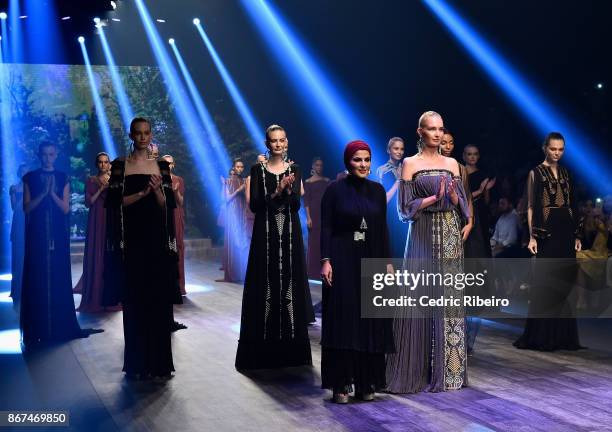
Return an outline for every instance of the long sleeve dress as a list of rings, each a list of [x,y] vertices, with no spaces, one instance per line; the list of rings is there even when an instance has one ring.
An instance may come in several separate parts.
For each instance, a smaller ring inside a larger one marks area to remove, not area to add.
[[[324,193],[329,183],[329,179],[323,179],[313,182],[305,181],[304,184],[305,193],[304,198],[304,206],[308,207],[312,224],[308,234],[307,261],[307,274],[310,279],[319,280],[321,267],[320,258],[321,214],[321,201]]]
[[[178,276],[181,295],[186,295],[185,282],[185,271],[184,267],[185,253],[184,239],[185,223],[185,216],[184,203],[180,206],[177,200],[176,207],[173,212],[176,238],[178,261]],[[184,198],[185,192],[185,184],[183,178],[179,176],[173,175],[172,177],[173,189],[174,191],[174,185],[178,183],[178,191]]]
[[[224,281],[231,282],[239,282],[244,280],[248,253],[246,231],[246,196],[243,189],[231,199],[225,203],[225,219],[224,266]],[[245,184],[246,180],[235,175],[231,175],[226,181],[225,190],[225,199]]]
[[[125,175],[125,161],[118,159],[112,162],[110,184],[106,201],[107,212],[107,248],[105,256],[105,301],[113,305],[120,301],[123,306],[123,321],[125,345],[123,371],[130,374],[166,376],[174,370],[171,346],[172,305],[182,301],[178,284],[178,261],[174,226],[173,211],[176,205],[172,189],[168,162],[158,161],[162,178],[162,190],[165,196],[165,207],[159,207],[153,191],[129,206],[122,206],[123,197],[138,193],[146,188],[150,178],[149,174],[137,174]]]
[[[447,307],[432,316],[418,316],[415,308],[410,308],[407,313],[416,315],[395,319],[393,328],[397,353],[387,357],[387,372],[388,390],[394,393],[414,393],[422,391],[436,392],[459,389],[467,383],[467,364],[465,340],[465,315],[462,307]],[[454,272],[462,272],[463,248],[461,237],[462,218],[469,218],[468,202],[460,177],[452,177],[453,173],[444,169],[424,169],[414,173],[412,180],[399,182],[398,211],[404,222],[411,222],[409,230],[403,268],[413,272],[421,270],[421,262],[429,263],[428,271],[440,272],[440,265],[450,263]],[[419,208],[424,198],[438,194],[441,181],[449,181],[453,179],[459,199],[457,207],[446,197],[423,209]],[[443,288],[446,296],[448,290],[455,291],[452,286]],[[413,259],[422,260],[416,269]]]
[[[558,178],[549,167],[541,163],[529,173],[527,184],[528,207],[532,209],[532,234],[537,240],[537,258],[557,258],[572,259],[576,257],[575,246],[575,239],[580,237],[581,227],[573,195],[573,183],[567,169],[558,165]],[[580,347],[576,318],[558,318],[528,318],[522,335],[514,344],[517,348],[550,351],[559,349],[576,350]],[[530,290],[530,313],[544,307],[551,314],[564,315],[568,309],[566,297],[570,292],[563,292],[558,284],[549,278],[537,277],[534,285]],[[576,266],[563,266],[555,273],[554,278],[560,281],[570,281],[576,279]],[[538,272],[536,264],[536,276]]]
[[[10,296],[16,305],[20,300],[22,284],[22,280],[24,261],[25,235],[25,215],[23,209],[23,188],[20,192],[17,185],[13,185],[10,189],[11,197],[14,197],[14,203],[10,234],[11,248],[11,273],[12,275]]]
[[[288,367],[312,364],[310,344],[307,328],[306,307],[307,279],[303,243],[298,213],[300,206],[299,187],[294,187],[291,195],[285,191],[275,198],[271,196],[284,176],[295,174],[295,185],[301,185],[301,171],[298,165],[291,165],[281,174],[272,174],[264,164],[255,164],[250,171],[250,206],[255,218],[243,294],[240,335],[235,366],[239,370]]]
[[[27,346],[42,341],[57,341],[83,337],[87,335],[80,327],[77,321],[72,291],[71,268],[69,246],[69,217],[52,200],[52,196],[46,196],[38,205],[26,215],[25,244],[25,253],[20,318],[20,325],[23,343]],[[26,174],[23,179],[29,190],[31,199],[35,199],[43,193],[47,179],[51,176],[55,176],[55,193],[62,200],[64,188],[70,179],[65,173],[58,171],[45,171],[39,169]]]
[[[332,286],[323,285],[322,351],[321,372],[323,388],[342,390],[354,384],[359,391],[369,393],[385,387],[385,354],[393,352],[392,319],[371,319],[361,318],[361,290],[360,271],[362,258],[390,258],[389,239],[386,221],[387,202],[384,188],[378,183],[350,175],[345,178],[331,183],[326,190],[322,200],[321,256],[329,259],[333,270]],[[355,232],[365,233],[365,239],[355,241]]]
[[[103,299],[104,279],[103,281],[104,267],[104,257],[106,233],[106,211],[104,207],[104,203],[106,198],[107,190],[102,191],[94,203],[90,200],[97,192],[101,186],[99,179],[94,176],[88,178],[86,182],[85,199],[86,206],[89,208],[88,220],[83,265],[83,273],[79,281],[75,287],[74,292],[82,294],[81,302],[77,310],[81,312],[99,312],[105,310],[102,299]]]

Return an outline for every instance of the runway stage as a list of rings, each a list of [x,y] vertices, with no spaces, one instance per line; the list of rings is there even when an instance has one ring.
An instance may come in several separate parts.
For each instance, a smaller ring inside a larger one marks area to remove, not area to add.
[[[79,314],[82,327],[104,328],[105,332],[26,356],[19,354],[0,354],[0,410],[67,410],[70,414],[71,430],[88,431],[335,431],[453,431],[468,430],[575,431],[612,430],[612,354],[593,348],[577,352],[543,353],[517,350],[510,345],[521,325],[518,321],[513,325],[485,322],[478,337],[474,356],[469,357],[469,388],[453,392],[399,396],[383,394],[374,403],[353,402],[346,407],[330,403],[330,393],[320,389],[320,323],[310,328],[314,367],[262,372],[245,377],[234,370],[234,359],[237,343],[242,291],[241,285],[214,282],[223,276],[216,261],[187,261],[187,281],[191,290],[184,305],[175,308],[176,319],[190,327],[173,335],[175,377],[166,382],[127,382],[121,372],[123,351],[121,313]],[[8,302],[0,302],[0,331],[17,328],[17,316]],[[312,285],[313,301],[320,300],[320,286]],[[79,265],[74,265],[73,281],[80,275]],[[1,282],[0,291],[6,291],[7,282]]]

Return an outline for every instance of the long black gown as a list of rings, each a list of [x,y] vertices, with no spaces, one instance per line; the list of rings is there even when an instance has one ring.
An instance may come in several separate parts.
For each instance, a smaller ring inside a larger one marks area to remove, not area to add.
[[[286,191],[276,198],[270,198],[281,179],[291,173],[295,174],[295,185],[301,185],[301,171],[298,165],[291,165],[284,173],[277,175],[268,171],[265,164],[256,164],[251,168],[250,195],[250,208],[255,217],[243,294],[240,336],[235,365],[238,370],[288,367],[312,364],[310,345],[307,328],[306,305],[308,288],[302,235],[299,217],[300,199],[299,188],[295,188],[290,195]]]
[[[116,160],[112,163],[110,184],[106,202],[108,214],[107,232],[109,248],[105,258],[105,286],[110,287],[105,292],[105,305],[115,305],[119,300],[122,304],[125,346],[123,371],[130,375],[134,374],[158,376],[167,376],[174,370],[171,346],[172,305],[181,301],[178,279],[178,256],[176,250],[172,212],[176,206],[167,162],[158,161],[162,175],[162,186],[166,201],[165,209],[159,206],[153,192],[126,207],[121,207],[122,197],[137,193],[145,189],[151,176],[144,174],[135,174],[124,176],[124,161]]]
[[[541,164],[529,173],[527,185],[528,205],[532,210],[532,232],[537,241],[537,258],[575,258],[575,240],[582,232],[573,195],[573,183],[566,168],[558,165],[558,177],[555,177],[550,167]],[[513,344],[518,348],[545,351],[551,351],[559,349],[574,350],[581,349],[576,318],[527,318],[523,335]],[[567,311],[568,305],[566,301],[567,292],[562,292],[556,282],[539,277],[536,282],[532,303],[539,298],[538,291],[547,293],[545,300],[562,315]],[[576,276],[576,266],[564,266],[555,272],[554,277],[562,281],[573,281]],[[547,306],[539,302],[537,307]]]
[[[52,200],[51,196],[46,196],[35,208],[26,215],[25,241],[25,251],[20,316],[20,325],[23,343],[27,347],[37,342],[60,341],[86,336],[77,322],[72,292],[71,269],[69,246],[69,217]],[[23,179],[28,188],[32,199],[41,195],[45,189],[47,178],[55,176],[55,193],[62,200],[64,188],[70,179],[65,173],[58,171],[45,171],[39,169],[26,174]]]
[[[385,354],[395,352],[391,319],[361,319],[361,290],[360,271],[362,258],[390,258],[389,239],[386,217],[387,206],[385,189],[378,183],[351,175],[331,183],[325,191],[322,202],[321,257],[330,259],[333,273],[332,286],[323,286],[322,353],[321,370],[322,388],[343,390],[354,383],[358,390],[368,393],[385,387]],[[354,232],[365,232],[365,240],[354,241]]]
[[[12,275],[10,296],[15,304],[19,303],[21,295],[22,281],[24,261],[25,235],[25,215],[23,209],[23,193],[16,190],[17,185],[13,185],[11,192],[15,194],[16,200],[16,204],[13,211],[10,236],[11,246],[11,273]]]

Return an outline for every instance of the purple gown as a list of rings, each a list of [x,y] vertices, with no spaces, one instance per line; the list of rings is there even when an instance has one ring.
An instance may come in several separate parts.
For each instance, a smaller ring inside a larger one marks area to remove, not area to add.
[[[467,371],[465,337],[465,318],[463,308],[445,307],[442,313],[428,317],[413,318],[419,312],[412,308],[406,310],[408,316],[394,320],[394,336],[397,353],[387,356],[387,373],[388,391],[395,393],[414,393],[422,391],[438,392],[462,388],[467,382]],[[463,251],[461,236],[462,215],[467,218],[469,214],[468,203],[460,177],[454,177],[459,202],[455,207],[447,197],[424,209],[419,209],[423,199],[438,193],[442,179],[449,180],[453,173],[443,169],[428,169],[415,172],[411,181],[400,181],[398,200],[398,210],[403,221],[410,223],[404,259],[404,268],[409,270],[414,265],[409,259],[422,259],[433,267],[427,270],[440,271],[432,266],[443,261],[451,261],[462,267]],[[431,236],[436,232],[441,234]]]
[[[97,192],[101,186],[99,179],[94,176],[88,178],[86,182],[85,201],[86,205],[89,209],[87,231],[86,235],[83,268],[83,273],[73,292],[82,294],[81,302],[77,310],[81,312],[101,312],[105,309],[102,304],[104,284],[103,276],[104,268],[104,259],[106,228],[106,211],[104,207],[104,203],[107,195],[107,190],[102,191],[96,200],[92,203],[92,198]]]

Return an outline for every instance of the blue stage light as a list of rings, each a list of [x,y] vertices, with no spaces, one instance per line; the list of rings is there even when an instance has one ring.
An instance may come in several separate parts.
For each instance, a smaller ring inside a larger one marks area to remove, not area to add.
[[[10,41],[11,51],[11,56],[10,58],[13,63],[21,63],[23,60],[23,47],[22,24],[18,21],[28,17],[25,15],[21,15],[20,9],[19,0],[10,0],[9,7],[9,17],[11,33]]]
[[[200,25],[200,21],[201,22],[199,18],[194,18],[193,20],[193,24],[197,26],[198,25]]]
[[[99,92],[97,81],[92,68],[86,47],[84,43],[84,39],[82,36],[78,38],[80,45],[88,78],[92,97],[96,111],[100,131],[104,147],[104,151],[108,153],[111,159],[116,158],[117,154],[113,140],[111,135],[110,128],[104,105]]]
[[[194,23],[212,58],[244,122],[247,128],[256,148],[261,152],[265,152],[266,148],[264,142],[263,127],[256,121],[254,116],[247,104],[230,74],[223,63],[212,43],[208,37],[199,21],[194,20]]]
[[[219,179],[225,168],[212,163],[206,143],[203,132],[189,99],[185,97],[186,92],[166,50],[152,18],[143,0],[135,0],[135,4],[152,48],[155,57],[167,87],[171,101],[175,108],[178,120],[182,128],[188,147],[192,152],[194,164],[195,163],[207,196],[214,205],[213,212],[219,206],[221,199],[219,191]]]
[[[604,88],[604,84],[602,83],[597,83],[596,86],[596,88],[600,90]]]
[[[95,24],[99,24],[101,20],[99,17],[94,17],[93,20]]]
[[[174,45],[175,41],[175,39],[173,38],[169,38],[168,40],[169,44]]]
[[[134,116],[133,110],[121,78],[119,74],[119,70],[116,64],[106,37],[103,27],[99,27],[98,32],[102,44],[104,55],[108,65],[113,86],[117,97],[117,101],[120,111],[125,130],[125,131],[129,131],[129,126],[131,121]]]
[[[339,151],[344,148],[346,143],[355,139],[361,139],[373,144],[374,159],[382,162],[387,159],[385,155],[376,151],[376,142],[375,135],[366,126],[369,122],[363,120],[354,108],[354,104],[347,103],[347,96],[340,92],[338,84],[333,82],[328,74],[323,71],[314,57],[280,14],[267,2],[263,0],[240,0],[243,6],[266,42],[275,59],[279,62],[296,90],[301,96],[302,101],[314,120],[331,133],[335,146]]]
[[[12,329],[8,330],[0,331],[0,354],[21,354],[21,345],[20,341],[21,337],[19,329]]]
[[[482,36],[445,1],[441,0],[423,0],[428,7],[488,75],[503,91],[510,100],[514,103],[518,110],[532,125],[542,137],[550,131],[560,131],[565,136],[567,143],[567,154],[566,159],[571,166],[585,177],[594,188],[598,189],[603,185],[612,183],[610,165],[600,151],[600,146],[577,128],[575,124],[544,98],[539,91],[532,85],[487,42]]]
[[[21,0],[24,5],[24,12],[28,17],[28,22],[24,29],[26,33],[25,39],[28,43],[27,49],[23,50],[29,63],[57,63],[57,60],[63,58],[64,45],[62,39],[56,6],[57,1],[25,0]]]
[[[6,20],[8,16],[6,12],[0,12],[0,19],[2,20]]]
[[[0,281],[12,281],[12,274],[10,273],[6,274],[0,274]]]
[[[225,145],[215,124],[200,94],[179,50],[173,39],[170,39],[170,43],[180,69],[199,117],[206,130],[210,144],[215,152],[215,156],[222,166],[227,168],[231,166],[230,159],[225,148]]]
[[[0,127],[2,178],[1,180],[3,193],[0,199],[2,206],[2,215],[9,220],[12,210],[8,191],[10,185],[17,183],[16,169],[18,165],[15,152],[15,140],[13,139],[12,108],[12,100],[10,88],[10,76],[9,67],[4,61],[4,55],[6,52],[6,21],[2,19],[1,26],[3,39],[0,45]],[[9,239],[9,234],[10,224],[2,220],[0,224],[0,247],[3,255],[10,256],[11,246]]]

